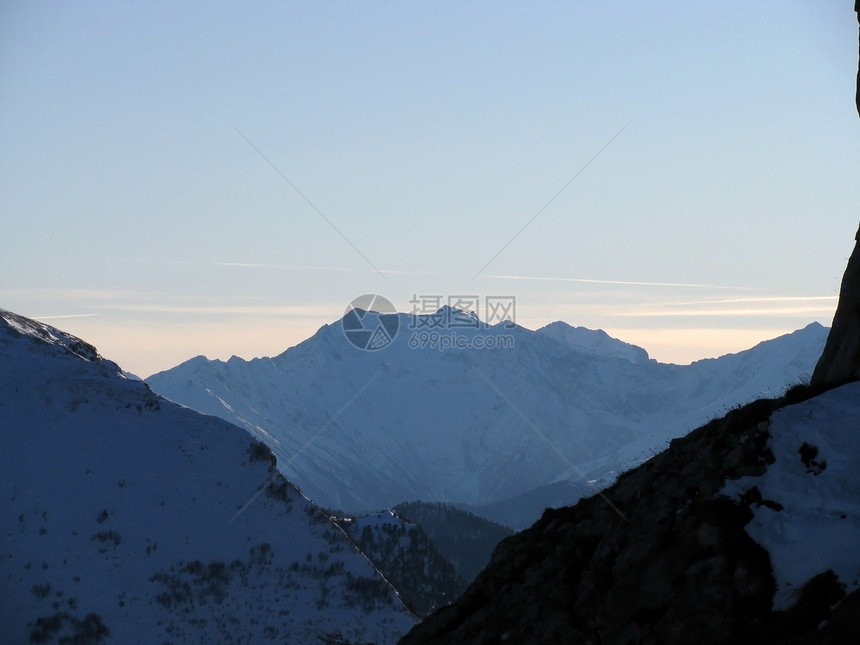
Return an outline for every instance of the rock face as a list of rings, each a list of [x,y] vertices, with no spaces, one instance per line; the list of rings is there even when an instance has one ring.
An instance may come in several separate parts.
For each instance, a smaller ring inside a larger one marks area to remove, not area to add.
[[[858,634],[858,617],[843,607],[857,602],[857,592],[847,597],[833,571],[821,571],[802,586],[788,610],[774,611],[773,600],[777,586],[768,552],[749,536],[745,528],[762,506],[779,512],[783,507],[777,500],[765,499],[755,486],[735,500],[724,494],[726,481],[762,475],[775,460],[769,445],[771,413],[789,401],[761,399],[672,442],[668,450],[623,476],[604,493],[581,501],[577,506],[546,511],[536,525],[499,543],[488,566],[457,602],[436,612],[404,637],[401,643],[516,643],[561,642],[613,644],[644,643],[676,644],[781,643],[841,643],[837,630]],[[803,398],[805,391],[799,387],[791,397]],[[840,612],[831,612],[831,606],[842,600]],[[824,631],[817,630],[824,619],[831,623]]]
[[[813,373],[812,384],[818,386],[836,384],[860,378],[860,229],[855,237],[856,242],[843,277],[838,305],[824,351]]]
[[[841,286],[838,306],[824,351],[813,374],[812,381],[814,385],[830,385],[860,378],[860,229],[855,237],[856,243],[848,262]],[[860,115],[860,65],[858,65],[857,90],[855,99],[858,115]],[[855,0],[855,10],[860,23],[860,0]],[[857,54],[860,56],[860,46]]]

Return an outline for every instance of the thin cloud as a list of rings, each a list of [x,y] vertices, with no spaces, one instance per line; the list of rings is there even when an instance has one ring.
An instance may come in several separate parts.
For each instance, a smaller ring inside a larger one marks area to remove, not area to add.
[[[432,276],[443,275],[437,272],[390,269],[383,269],[375,270],[362,268],[331,266],[307,265],[297,265],[266,263],[242,262],[209,262],[185,260],[170,260],[170,264],[210,266],[232,268],[249,268],[288,271],[311,271],[357,273],[381,273],[389,275],[413,275]]]
[[[626,286],[668,287],[675,288],[681,287],[686,288],[714,289],[756,291],[758,287],[717,285],[709,284],[665,282],[635,281],[609,280],[577,278],[529,276],[491,275],[482,277],[489,278],[511,280],[564,282]]]
[[[725,299],[714,299],[695,301],[676,302],[664,303],[655,303],[651,306],[690,306],[705,305],[728,304],[762,303],[769,302],[796,302],[819,301],[837,301],[839,296],[772,296],[768,297],[757,297]]]
[[[259,268],[281,270],[320,271],[357,273],[359,272],[368,273],[380,273],[392,275],[441,275],[436,272],[426,272],[410,271],[391,269],[381,269],[374,271],[367,269],[361,269],[338,267],[316,266],[288,265],[235,262],[214,262],[214,266],[246,268]]]
[[[321,309],[319,306],[276,306],[254,305],[183,305],[150,303],[152,304],[123,304],[112,306],[112,310],[151,313],[160,313],[206,315],[227,315],[281,317],[308,317],[319,318]]]
[[[683,317],[706,316],[787,316],[810,315],[832,315],[838,297],[834,296],[763,296],[722,299],[713,299],[694,301],[652,303],[641,305],[636,310],[619,313],[623,317]]]
[[[0,289],[0,297],[20,298],[30,300],[52,299],[61,300],[71,300],[75,301],[90,300],[104,301],[146,298],[153,298],[158,296],[158,292],[148,291],[116,290],[86,289],[44,288],[35,288],[33,289]]]
[[[694,309],[642,311],[623,312],[614,315],[621,317],[639,318],[658,317],[762,317],[833,314],[833,309],[822,307],[761,307],[756,308],[706,309]]]
[[[88,317],[97,316],[100,314],[94,313],[83,313],[81,314],[61,314],[57,315],[37,316],[32,316],[33,319],[43,321],[41,320],[59,319]]]
[[[202,266],[236,268],[255,268],[275,270],[312,271],[345,272],[374,272],[371,270],[362,268],[358,269],[345,267],[333,266],[294,265],[269,263],[212,261],[185,260],[147,261],[143,263],[150,264],[167,264],[189,266]]]
[[[313,270],[318,271],[341,272],[352,272],[356,270],[342,267],[311,266],[293,265],[265,264],[261,263],[232,262],[214,262],[210,265],[215,266],[238,268],[256,268],[282,270],[297,270],[306,271]]]

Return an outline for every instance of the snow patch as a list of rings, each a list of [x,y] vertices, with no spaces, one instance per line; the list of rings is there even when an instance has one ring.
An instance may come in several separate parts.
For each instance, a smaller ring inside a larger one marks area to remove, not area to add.
[[[761,505],[754,510],[754,518],[746,527],[747,533],[769,552],[777,584],[774,610],[786,610],[797,600],[797,592],[812,577],[831,568],[849,593],[860,587],[860,471],[857,467],[860,454],[860,383],[854,383],[831,391],[808,401],[781,409],[771,417],[769,446],[776,460],[761,477],[748,477],[728,482],[722,492],[735,499],[757,485],[763,498],[782,505],[782,511]]]

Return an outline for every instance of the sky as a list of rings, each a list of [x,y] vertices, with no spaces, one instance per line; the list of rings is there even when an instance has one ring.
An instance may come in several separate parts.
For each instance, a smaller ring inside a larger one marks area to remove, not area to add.
[[[682,363],[741,350],[814,321],[830,325],[860,212],[860,124],[854,106],[858,28],[851,1],[636,2],[31,2],[0,1],[0,307],[37,318],[84,338],[125,369],[144,377],[200,354],[213,358],[275,356],[343,315],[353,298],[368,293],[385,295],[401,312],[463,296],[516,298],[515,322],[533,330],[556,320],[596,329],[644,347],[659,361]]]

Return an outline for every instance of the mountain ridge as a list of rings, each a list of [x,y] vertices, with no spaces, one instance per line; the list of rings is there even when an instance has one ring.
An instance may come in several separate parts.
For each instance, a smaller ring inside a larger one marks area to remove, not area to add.
[[[740,402],[780,390],[809,376],[824,343],[825,328],[815,324],[745,352],[690,366],[663,364],[651,360],[635,363],[620,356],[585,353],[547,334],[501,323],[489,327],[445,329],[437,333],[457,332],[467,345],[479,336],[511,338],[512,347],[487,349],[420,346],[432,317],[411,317],[400,313],[401,330],[390,345],[378,351],[364,352],[349,344],[337,322],[323,326],[309,339],[271,358],[219,361],[196,358],[146,380],[166,398],[235,422],[271,446],[288,476],[323,505],[357,515],[416,499],[474,505],[499,501],[560,480],[600,479],[629,466],[672,439]],[[520,525],[535,520],[543,506],[520,518]]]
[[[626,359],[634,363],[646,362],[651,360],[647,351],[643,348],[612,337],[601,329],[593,330],[580,326],[574,327],[563,321],[556,321],[536,330],[537,333],[541,333],[554,338],[583,353],[605,356],[613,356]]]

